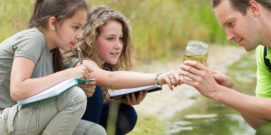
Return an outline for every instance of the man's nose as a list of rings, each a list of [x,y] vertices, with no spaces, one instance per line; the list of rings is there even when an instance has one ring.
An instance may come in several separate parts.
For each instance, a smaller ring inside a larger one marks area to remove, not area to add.
[[[234,39],[234,33],[232,31],[228,30],[226,33],[227,40],[229,40],[229,41]]]

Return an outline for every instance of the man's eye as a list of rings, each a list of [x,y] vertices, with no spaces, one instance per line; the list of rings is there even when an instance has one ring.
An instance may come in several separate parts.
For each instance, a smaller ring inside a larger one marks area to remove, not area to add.
[[[233,24],[235,23],[232,22],[228,23],[229,28],[230,27],[233,27],[235,25]]]

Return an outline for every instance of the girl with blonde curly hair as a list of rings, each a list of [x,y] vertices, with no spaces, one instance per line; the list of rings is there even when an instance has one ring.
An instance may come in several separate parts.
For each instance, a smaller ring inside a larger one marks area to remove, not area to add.
[[[86,111],[83,117],[83,119],[101,124],[102,126],[106,127],[106,123],[110,106],[110,102],[104,103],[104,99],[108,99],[107,92],[107,88],[115,89],[128,88],[158,84],[168,84],[171,90],[175,86],[180,84],[179,72],[173,71],[157,75],[155,74],[126,71],[119,71],[122,70],[131,70],[132,66],[132,55],[133,47],[131,38],[130,29],[127,19],[120,13],[106,6],[99,6],[91,9],[88,13],[87,21],[83,31],[83,35],[84,39],[79,43],[79,45],[83,53],[84,60],[83,63],[88,66],[94,71],[90,73],[90,76],[97,79],[96,84],[97,86],[93,96],[88,98],[88,102]],[[131,105],[139,104],[144,98],[147,92],[140,92],[136,97],[135,94],[127,95],[121,104],[118,113],[116,127],[116,134],[121,135],[127,133],[133,129],[137,120],[137,115],[134,109]],[[76,58],[76,52],[70,60],[71,60],[70,66],[78,65],[78,58]]]

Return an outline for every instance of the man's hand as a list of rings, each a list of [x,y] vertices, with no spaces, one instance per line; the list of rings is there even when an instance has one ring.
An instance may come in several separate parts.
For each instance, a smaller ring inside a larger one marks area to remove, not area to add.
[[[225,87],[227,87],[235,90],[240,91],[239,89],[233,82],[229,77],[222,73],[214,70],[211,70],[213,74],[213,76],[217,83]]]

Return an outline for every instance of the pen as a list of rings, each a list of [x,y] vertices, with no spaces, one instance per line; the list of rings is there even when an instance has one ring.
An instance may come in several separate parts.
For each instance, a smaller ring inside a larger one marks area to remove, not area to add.
[[[82,63],[83,65],[83,57],[82,59],[83,55],[82,57],[82,51],[79,46],[77,48],[79,60],[81,65]]]

